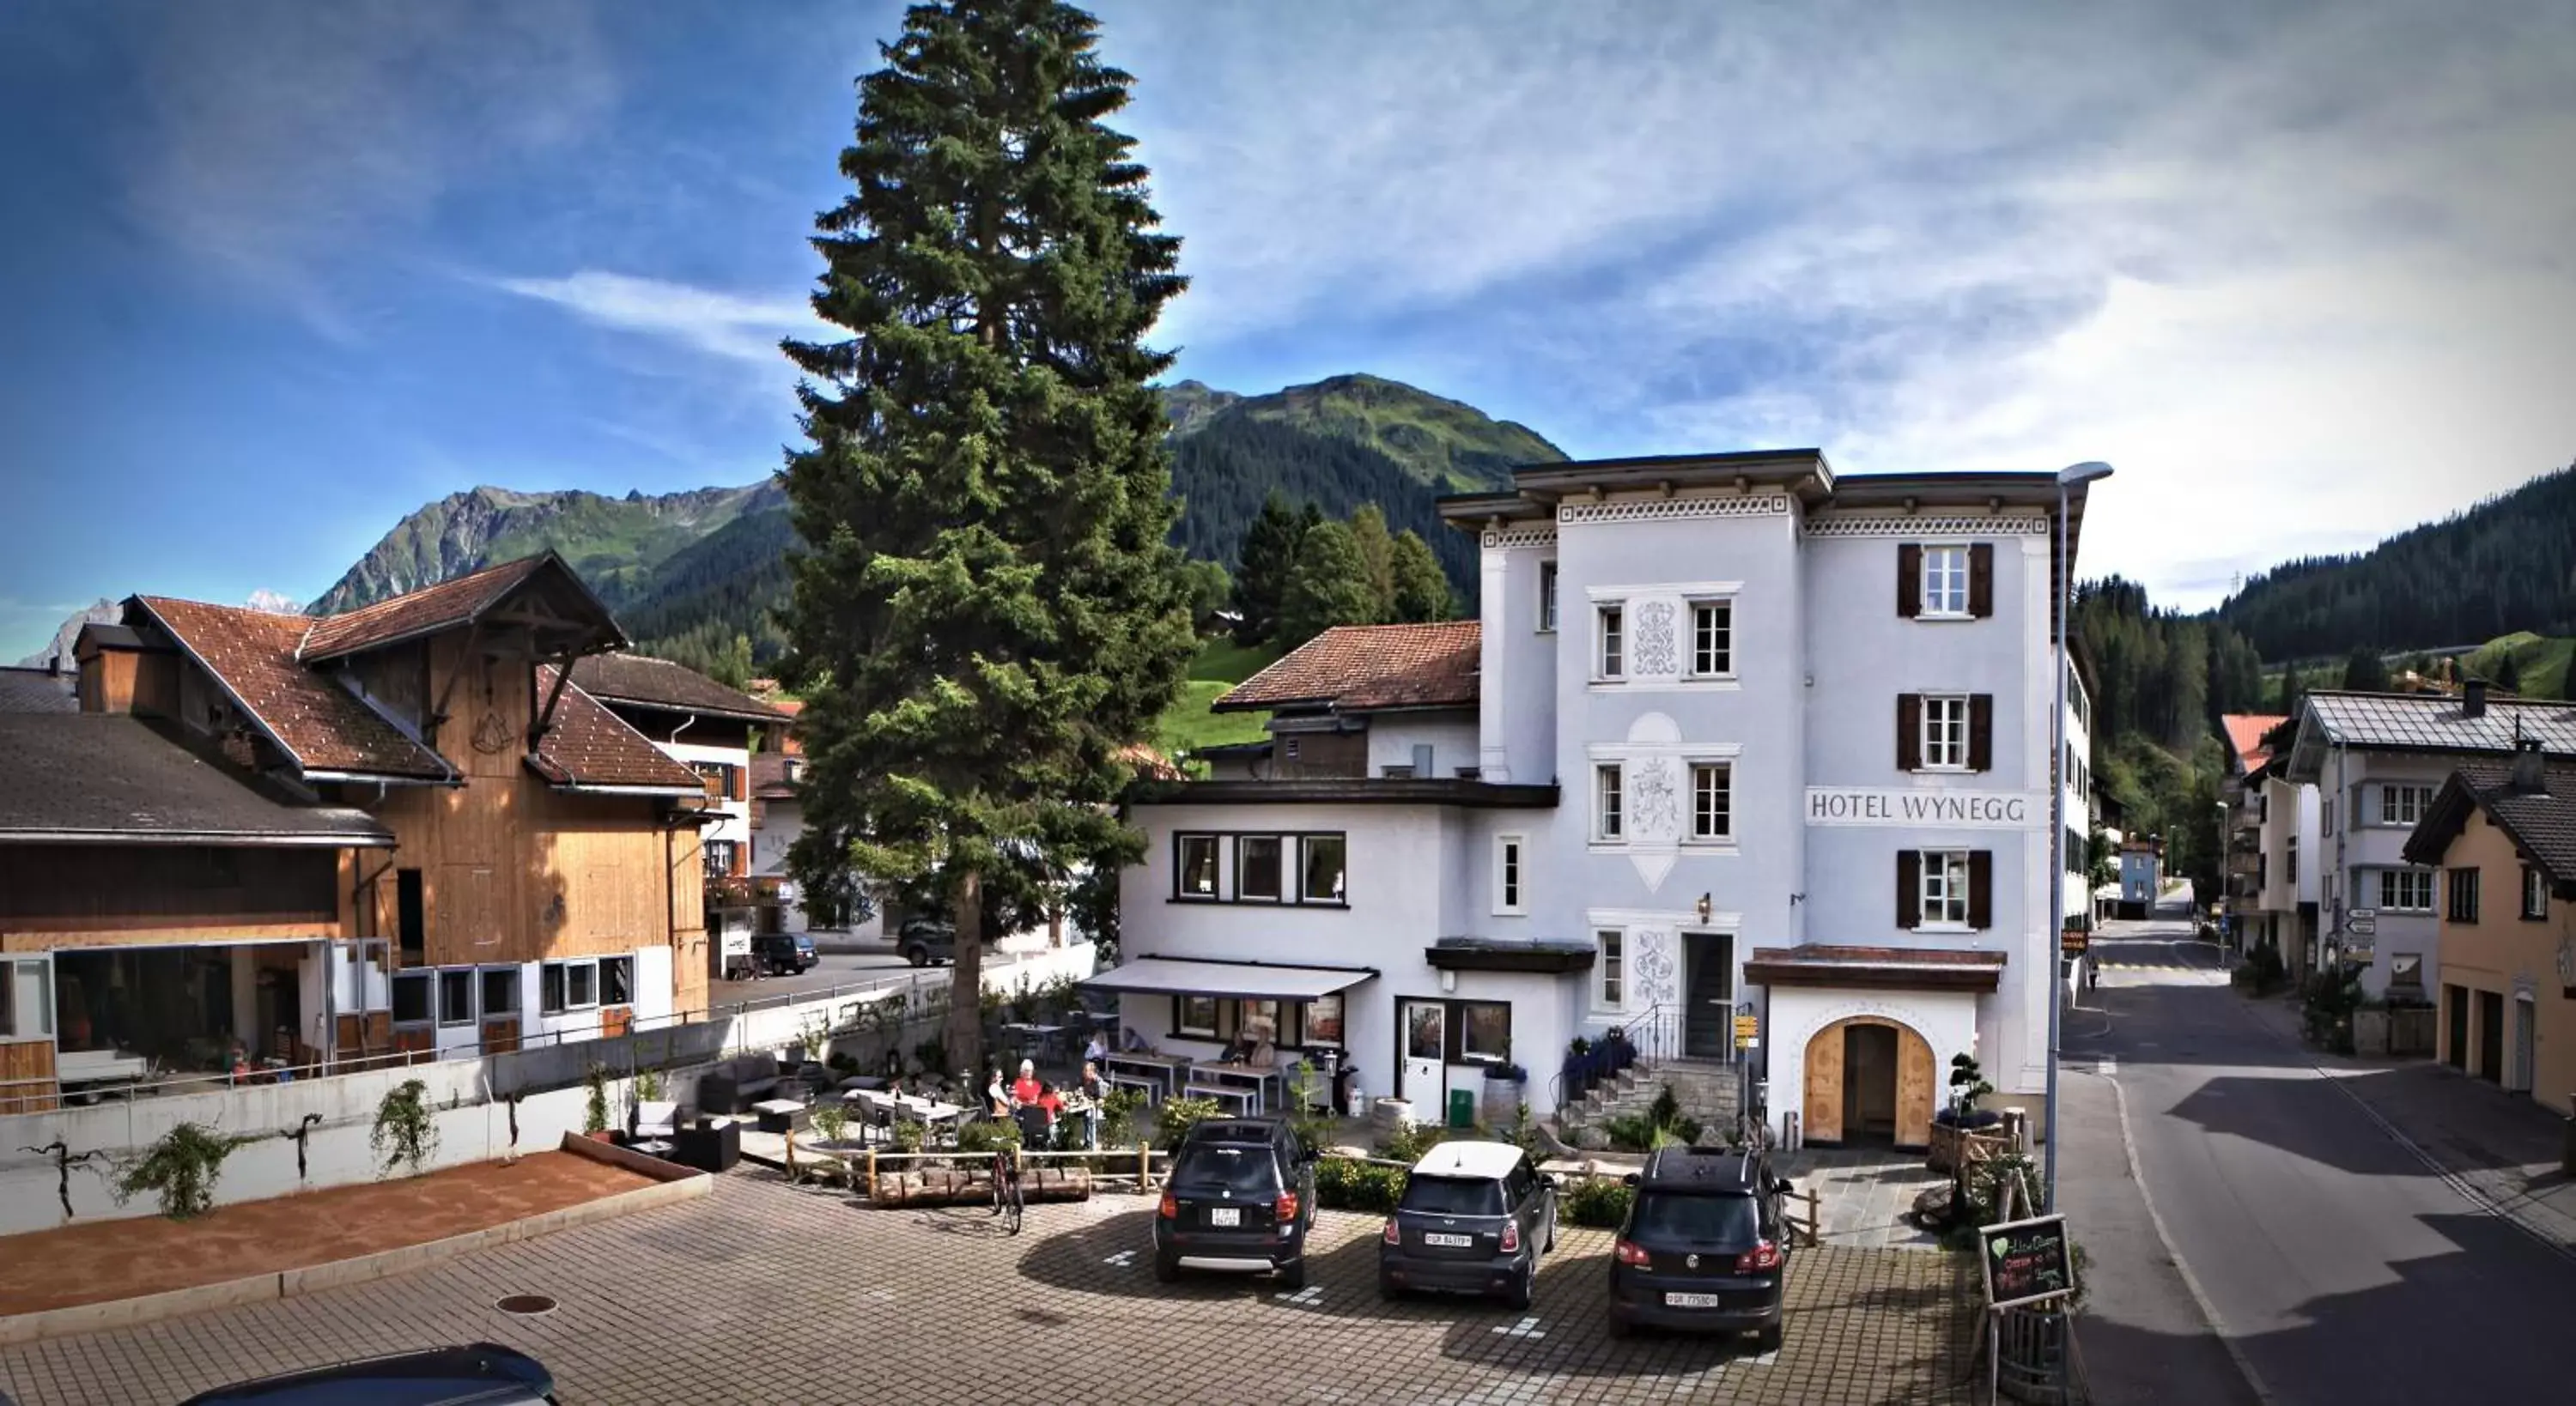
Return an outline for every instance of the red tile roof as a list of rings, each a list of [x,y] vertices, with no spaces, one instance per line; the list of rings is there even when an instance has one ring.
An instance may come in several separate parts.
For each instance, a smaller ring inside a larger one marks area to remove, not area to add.
[[[620,653],[588,656],[576,660],[572,668],[575,683],[595,698],[608,703],[628,703],[675,711],[758,721],[784,721],[787,715],[771,705],[680,664],[638,655]]]
[[[2259,769],[2269,757],[2269,750],[2261,745],[2263,737],[2289,719],[2284,715],[2253,714],[2228,714],[2220,718],[2227,742],[2244,772],[2250,773]]]
[[[313,622],[308,617],[157,597],[134,598],[292,758],[302,771],[337,771],[420,779],[445,779],[456,774],[443,758],[409,738],[337,682],[296,662],[296,645]]]
[[[1481,630],[1478,621],[1448,623],[1336,627],[1328,630],[1223,695],[1212,707],[1220,711],[1263,709],[1293,704],[1325,704],[1345,712],[1400,708],[1472,706],[1478,699]]]
[[[527,580],[553,556],[549,552],[490,567],[352,610],[308,622],[310,627],[297,653],[301,660],[317,662],[468,623]]]
[[[529,761],[535,770],[553,784],[642,787],[701,790],[701,780],[693,770],[663,753],[650,741],[575,684],[564,689],[551,726]],[[537,668],[537,696],[541,701],[553,692],[557,670],[550,666]]]

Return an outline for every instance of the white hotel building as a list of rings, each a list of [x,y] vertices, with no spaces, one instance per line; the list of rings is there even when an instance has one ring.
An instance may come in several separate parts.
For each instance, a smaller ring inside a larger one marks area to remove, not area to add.
[[[1552,1112],[1569,1041],[1624,1028],[1648,1059],[1685,1066],[1736,1059],[1734,1015],[1751,1014],[1775,1128],[1796,1113],[1808,1139],[1925,1142],[1953,1054],[1973,1051],[2005,1101],[2039,1112],[2058,925],[2049,919],[2054,474],[1836,476],[1815,450],[1551,464],[1520,470],[1513,491],[1445,499],[1443,516],[1483,544],[1480,621],[1332,630],[1235,689],[1218,706],[1272,709],[1269,741],[1218,751],[1212,779],[1139,788],[1130,811],[1151,845],[1123,882],[1123,966],[1091,983],[1122,991],[1123,1026],[1171,1054],[1206,1054],[1249,1019],[1272,1019],[1283,1048],[1337,1053],[1369,1096],[1400,1094],[1427,1117],[1504,1060],[1526,1067],[1531,1106]]]

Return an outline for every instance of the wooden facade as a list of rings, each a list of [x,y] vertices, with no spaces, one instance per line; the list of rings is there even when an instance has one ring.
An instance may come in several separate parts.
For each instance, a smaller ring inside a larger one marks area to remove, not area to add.
[[[0,951],[28,952],[81,947],[214,941],[319,939],[342,935],[342,912],[336,893],[344,850],[316,847],[273,849],[202,846],[0,845]]]
[[[408,701],[429,720],[443,697],[448,720],[423,734],[464,772],[465,785],[388,788],[346,787],[341,799],[364,809],[396,836],[395,849],[356,855],[351,936],[389,937],[402,952],[402,872],[418,873],[423,947],[406,965],[461,966],[613,955],[666,944],[674,948],[674,1011],[704,1009],[707,963],[701,856],[695,829],[661,819],[666,802],[652,797],[562,793],[525,765],[526,739],[543,702],[530,661],[486,655],[460,630],[411,647],[396,647],[366,674],[369,693],[392,707]]]
[[[0,1042],[0,1114],[54,1112],[59,1106],[55,1083],[54,1044],[49,1040]]]

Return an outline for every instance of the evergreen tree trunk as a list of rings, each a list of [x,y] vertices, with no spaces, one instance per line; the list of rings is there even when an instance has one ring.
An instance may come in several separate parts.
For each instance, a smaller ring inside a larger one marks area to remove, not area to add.
[[[953,948],[951,1004],[943,1040],[952,1062],[969,1075],[967,1094],[978,1088],[986,1053],[982,1047],[981,1008],[984,910],[981,874],[970,869],[956,878],[952,898],[952,919],[957,937]]]

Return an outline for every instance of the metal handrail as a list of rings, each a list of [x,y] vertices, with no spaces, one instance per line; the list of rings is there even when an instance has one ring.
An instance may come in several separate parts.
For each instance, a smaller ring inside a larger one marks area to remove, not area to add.
[[[1582,1054],[1568,1053],[1558,1073],[1551,1080],[1552,1105],[1562,1113],[1571,1101],[1580,1099],[1606,1079],[1643,1059],[1664,1058],[1667,1043],[1663,1004],[1658,1002],[1645,1012],[1608,1031]]]

